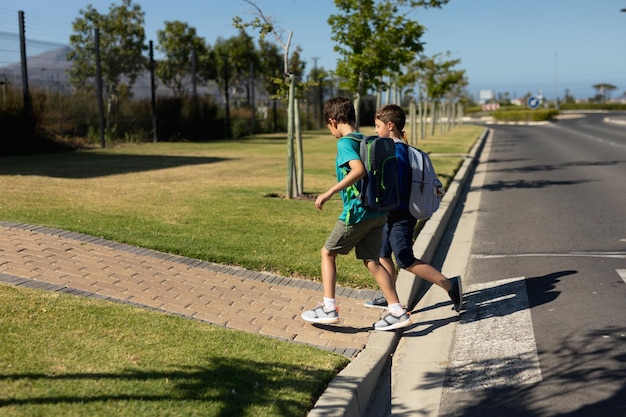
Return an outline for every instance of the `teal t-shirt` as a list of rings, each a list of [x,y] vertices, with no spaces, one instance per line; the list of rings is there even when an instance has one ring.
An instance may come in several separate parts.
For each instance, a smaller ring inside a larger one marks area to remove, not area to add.
[[[347,224],[355,224],[363,220],[387,214],[387,212],[381,212],[369,211],[364,208],[358,197],[360,193],[360,180],[357,183],[347,189],[341,190],[340,194],[343,204],[343,210],[338,219]],[[338,182],[342,180],[351,170],[349,164],[351,160],[360,159],[359,153],[360,141],[353,139],[346,135],[337,141],[336,172]],[[363,133],[355,132],[352,134],[360,139],[364,138]]]

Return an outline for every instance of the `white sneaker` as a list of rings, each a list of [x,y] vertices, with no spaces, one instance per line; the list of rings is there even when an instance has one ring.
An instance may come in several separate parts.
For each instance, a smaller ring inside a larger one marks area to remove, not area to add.
[[[392,330],[409,326],[412,322],[409,313],[405,312],[399,316],[396,316],[390,313],[386,315],[380,320],[373,325],[375,330]]]
[[[305,311],[300,315],[305,321],[313,323],[330,324],[339,323],[338,309],[330,311],[325,311],[322,305],[320,305],[310,310]]]

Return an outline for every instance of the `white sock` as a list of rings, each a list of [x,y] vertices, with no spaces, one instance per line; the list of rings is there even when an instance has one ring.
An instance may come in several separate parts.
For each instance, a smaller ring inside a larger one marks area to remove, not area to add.
[[[399,316],[405,313],[406,311],[399,302],[394,304],[391,304],[388,306],[389,310],[389,312],[395,316]]]
[[[323,297],[324,305],[324,310],[328,312],[329,311],[337,310],[336,309],[336,300],[333,298],[329,298]]]

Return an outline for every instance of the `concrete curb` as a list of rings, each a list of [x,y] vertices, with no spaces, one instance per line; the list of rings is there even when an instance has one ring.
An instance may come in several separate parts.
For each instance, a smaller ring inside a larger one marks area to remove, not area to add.
[[[379,378],[389,357],[395,350],[402,332],[372,332],[369,337],[365,349],[343,370],[333,379],[307,416],[312,417],[361,417],[366,411],[370,398],[376,387]],[[414,252],[416,257],[431,264],[433,258],[467,182],[473,172],[489,132],[489,129],[485,129],[465,160],[445,194],[440,208],[426,223],[414,244]],[[411,308],[415,305],[424,281],[402,269],[397,280],[397,290],[401,302]]]

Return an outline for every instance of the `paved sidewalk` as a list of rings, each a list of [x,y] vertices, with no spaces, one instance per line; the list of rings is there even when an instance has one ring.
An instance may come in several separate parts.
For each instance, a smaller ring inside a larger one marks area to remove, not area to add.
[[[356,357],[365,347],[372,329],[372,324],[379,319],[382,310],[363,307],[363,301],[381,294],[373,290],[356,290],[340,287],[337,291],[341,321],[337,326],[310,325],[300,318],[301,312],[316,305],[322,298],[321,283],[290,278],[207,262],[135,247],[83,234],[53,228],[6,222],[0,222],[0,283],[29,287],[103,299],[156,310],[227,327],[327,349],[351,358]]]

